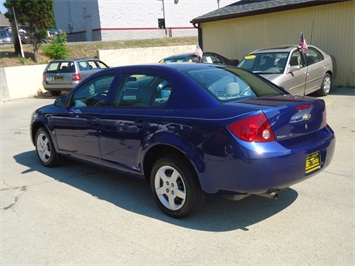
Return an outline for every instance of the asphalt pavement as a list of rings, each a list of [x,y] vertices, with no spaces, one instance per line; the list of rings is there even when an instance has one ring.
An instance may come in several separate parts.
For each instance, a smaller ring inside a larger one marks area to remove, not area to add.
[[[148,185],[145,181],[70,161],[56,168],[44,168],[39,163],[29,136],[30,115],[34,109],[53,102],[54,98],[47,95],[0,103],[1,120],[0,129],[1,168],[0,191],[0,265],[149,265],[319,265],[354,265],[355,253],[355,88],[335,88],[330,96],[323,97],[327,106],[327,121],[336,133],[336,148],[332,164],[320,174],[281,192],[277,200],[254,196],[238,201],[230,201],[217,196],[209,196],[203,208],[194,216],[179,220],[173,219],[163,214],[155,204]]]

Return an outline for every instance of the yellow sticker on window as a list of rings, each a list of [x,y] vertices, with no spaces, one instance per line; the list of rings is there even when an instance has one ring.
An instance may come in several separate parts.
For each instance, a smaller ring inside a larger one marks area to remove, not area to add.
[[[257,56],[253,55],[249,55],[244,58],[246,59],[253,59]]]

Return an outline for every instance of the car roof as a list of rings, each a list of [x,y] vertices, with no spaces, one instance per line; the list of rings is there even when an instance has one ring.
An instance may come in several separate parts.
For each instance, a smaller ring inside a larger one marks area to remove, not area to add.
[[[196,57],[194,56],[198,57],[197,56],[196,54],[191,52],[192,53],[185,53],[173,55],[163,58],[166,59],[170,59],[183,58]],[[203,52],[203,54],[214,54],[218,55],[218,54],[214,52],[210,52],[206,51],[208,52]]]
[[[113,67],[106,69],[101,70],[99,73],[109,72],[118,70],[122,70],[126,71],[144,69],[142,70],[148,71],[146,70],[171,71],[176,71],[191,70],[195,70],[217,68],[226,68],[229,66],[223,65],[203,64],[187,62],[180,62],[182,63],[170,64],[165,64],[155,63],[147,64],[133,65],[119,66]]]
[[[66,59],[57,59],[50,61],[53,62],[61,62],[70,61],[74,61],[89,60],[99,60],[101,59],[93,58],[68,58]]]
[[[250,54],[262,53],[273,52],[289,52],[297,48],[299,48],[299,45],[298,45],[292,44],[294,45],[282,45],[273,47],[265,48],[258,49],[251,52]],[[308,45],[308,47],[312,47],[317,49],[320,50],[320,49],[312,45]]]
[[[256,53],[273,52],[288,52],[300,46],[298,45],[281,45],[279,46],[271,47],[267,48],[263,48],[255,50],[252,52],[250,53]]]

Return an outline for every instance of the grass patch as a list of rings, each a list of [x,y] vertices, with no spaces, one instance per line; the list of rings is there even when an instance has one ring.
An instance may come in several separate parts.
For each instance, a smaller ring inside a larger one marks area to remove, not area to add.
[[[97,54],[97,50],[119,49],[126,48],[156,47],[165,46],[192,45],[197,43],[197,37],[182,37],[178,38],[164,38],[158,39],[138,40],[116,41],[107,41],[85,42],[68,42],[66,44],[69,49],[69,57],[74,58],[95,57]],[[5,67],[27,65],[36,65],[34,58],[32,45],[28,44],[23,46],[23,49],[25,57],[20,59],[14,51],[14,47],[11,45],[0,45],[0,67]],[[42,64],[47,64],[51,59],[45,55],[43,49],[47,44],[43,44],[40,48],[39,52],[40,62]]]

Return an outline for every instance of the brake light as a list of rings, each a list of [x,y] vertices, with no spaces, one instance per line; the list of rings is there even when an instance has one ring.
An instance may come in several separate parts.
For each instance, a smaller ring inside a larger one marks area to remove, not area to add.
[[[72,75],[72,81],[81,81],[81,74],[80,73],[76,73]]]
[[[308,109],[314,106],[312,105],[314,104],[306,104],[304,105],[296,106],[296,110],[301,110]]]
[[[262,112],[261,114],[256,115],[240,120],[229,125],[228,128],[234,135],[242,140],[250,142],[270,142],[275,140],[274,134],[270,124],[268,120]]]
[[[42,76],[42,81],[46,81],[46,77],[44,72]]]

